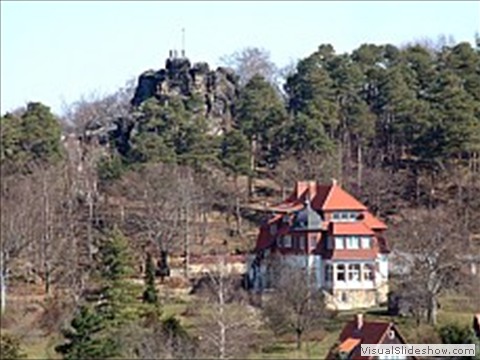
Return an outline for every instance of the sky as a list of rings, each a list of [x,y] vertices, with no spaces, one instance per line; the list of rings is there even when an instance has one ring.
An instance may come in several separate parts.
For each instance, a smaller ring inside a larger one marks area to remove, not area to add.
[[[338,53],[349,52],[365,43],[401,45],[413,41],[427,38],[435,40],[441,35],[452,36],[458,42],[463,41],[474,42],[475,33],[480,31],[480,1],[262,1],[26,1],[12,1],[0,0],[1,23],[1,74],[1,91],[0,114],[10,111],[31,101],[39,101],[51,107],[55,113],[61,114],[66,105],[92,93],[103,94],[113,92],[146,70],[163,68],[170,49],[181,49],[182,28],[185,28],[185,44],[186,54],[192,62],[207,61],[212,69],[219,65],[220,57],[249,46],[264,48],[270,52],[272,60],[279,66],[285,66],[314,52],[320,44],[331,43]]]

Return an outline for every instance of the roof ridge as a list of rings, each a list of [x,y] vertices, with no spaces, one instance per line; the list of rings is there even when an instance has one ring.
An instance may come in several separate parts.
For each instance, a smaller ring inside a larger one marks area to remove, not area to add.
[[[322,205],[322,209],[325,206],[330,198],[333,191],[334,186],[337,186],[336,183],[334,184],[329,185],[329,189],[326,196],[324,201]]]

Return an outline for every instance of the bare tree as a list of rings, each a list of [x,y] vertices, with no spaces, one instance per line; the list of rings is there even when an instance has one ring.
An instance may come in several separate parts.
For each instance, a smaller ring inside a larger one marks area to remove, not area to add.
[[[115,92],[108,94],[101,94],[94,92],[83,96],[77,101],[71,104],[63,104],[63,122],[69,128],[74,129],[77,134],[85,136],[89,130],[94,132],[102,128],[108,128],[116,119],[128,116],[130,112],[130,102],[133,97],[135,86],[135,79],[126,81],[125,85]]]
[[[467,253],[468,245],[468,236],[462,228],[461,223],[455,215],[455,210],[440,208],[433,209],[419,209],[403,211],[401,222],[391,230],[394,243],[394,250],[398,260],[397,264],[405,269],[405,274],[402,278],[403,288],[409,290],[407,296],[413,297],[412,303],[420,303],[415,299],[420,299],[422,303],[426,305],[427,321],[435,326],[437,321],[438,297],[448,289],[454,289],[458,284],[462,275],[461,269],[464,262],[462,255]]]
[[[260,75],[272,84],[277,85],[277,80],[278,72],[275,64],[271,61],[270,54],[268,51],[262,48],[254,47],[246,47],[231,54],[220,57],[220,62],[234,69],[239,76],[240,85],[243,86],[255,75]]]
[[[41,202],[41,194],[35,182],[29,177],[19,175],[14,178],[2,178],[1,195],[2,216],[0,218],[1,230],[0,235],[1,246],[0,265],[1,313],[6,309],[7,290],[8,279],[14,265],[24,254],[28,248],[33,246],[38,237],[37,232],[41,224],[42,212],[39,205]]]
[[[183,327],[176,318],[171,317],[161,321],[156,321],[152,326],[144,326],[147,324],[137,323],[131,323],[119,330],[116,335],[121,341],[122,354],[127,358],[134,359],[191,359],[195,358],[197,349],[196,339],[191,336]]]
[[[264,308],[264,316],[274,332],[278,334],[282,334],[288,332],[294,332],[296,336],[297,349],[300,349],[302,344],[302,336],[307,332],[320,328],[327,314],[325,307],[324,298],[321,289],[316,288],[313,276],[307,269],[301,268],[279,261],[273,263],[273,278],[272,284],[275,290],[266,300]]]
[[[168,165],[159,164],[155,164],[144,168],[139,172],[129,172],[121,181],[127,197],[130,202],[128,215],[137,222],[141,232],[149,242],[158,245],[159,249],[168,253],[178,249],[176,240],[180,237],[180,217],[178,191],[175,174],[172,167]]]
[[[199,333],[200,349],[203,355],[209,358],[227,359],[247,355],[246,351],[254,339],[255,330],[261,325],[255,309],[246,304],[246,299],[239,295],[238,283],[229,275],[224,255],[218,255],[214,269],[206,274],[207,282],[207,288],[199,299],[199,303],[195,306],[201,309],[201,316],[196,325],[196,329]]]

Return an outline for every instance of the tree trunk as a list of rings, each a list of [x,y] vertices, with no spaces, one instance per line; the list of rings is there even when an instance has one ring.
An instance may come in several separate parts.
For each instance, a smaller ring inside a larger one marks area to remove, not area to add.
[[[224,262],[224,258],[222,256],[222,261],[221,265],[220,274],[218,294],[219,304],[219,319],[218,323],[220,327],[219,352],[219,359],[226,359],[226,326],[224,316],[225,307],[224,290],[224,266],[225,266]]]
[[[343,142],[341,141],[338,148],[338,180],[341,185],[343,182]]]
[[[49,252],[49,248],[51,240],[50,231],[51,233],[50,222],[50,201],[48,192],[47,187],[46,175],[44,172],[43,177],[43,186],[44,208],[44,231],[42,249],[43,266],[44,272],[45,292],[48,296],[50,292],[50,273]]]
[[[0,253],[0,315],[4,314],[6,306],[7,288],[7,277],[8,271],[6,262],[3,251],[1,252]]]
[[[249,201],[253,195],[254,191],[253,177],[255,176],[255,170],[256,166],[255,165],[256,161],[255,157],[256,147],[256,143],[254,139],[252,139],[250,145],[251,150],[250,155],[250,172],[248,175],[248,195]]]
[[[237,235],[241,235],[241,222],[240,203],[239,196],[238,191],[239,193],[238,184],[238,176],[235,175],[234,183],[235,185],[235,211],[236,231]]]
[[[187,279],[188,279],[189,273],[189,259],[190,255],[189,238],[189,208],[188,203],[185,207],[184,215],[185,217],[185,228],[184,243],[185,261],[184,274]]]
[[[299,350],[301,349],[302,342],[301,338],[302,334],[302,332],[298,330],[296,330],[296,349]]]
[[[435,297],[431,296],[429,300],[427,314],[427,320],[429,324],[435,326],[437,323],[437,319],[438,305]]]
[[[1,271],[0,272],[0,315],[4,314],[6,306],[7,287],[6,282],[6,275],[3,270]]]
[[[87,195],[88,211],[87,232],[87,250],[89,262],[90,264],[93,258],[92,246],[93,242],[93,231],[92,226],[94,214],[93,203],[93,199],[92,192],[89,188]]]
[[[360,143],[358,143],[357,148],[357,183],[360,190],[362,187],[362,147]]]

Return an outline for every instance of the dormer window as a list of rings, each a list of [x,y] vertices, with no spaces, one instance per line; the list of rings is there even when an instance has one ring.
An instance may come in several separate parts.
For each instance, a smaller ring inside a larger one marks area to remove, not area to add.
[[[359,214],[358,212],[354,211],[337,211],[332,214],[332,221],[335,222],[354,222],[358,220]]]

